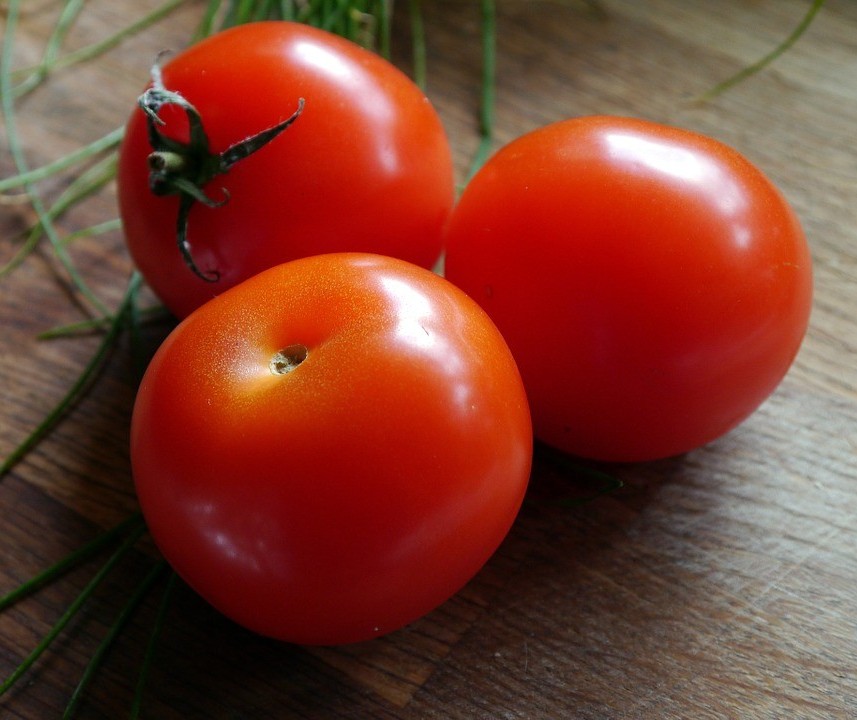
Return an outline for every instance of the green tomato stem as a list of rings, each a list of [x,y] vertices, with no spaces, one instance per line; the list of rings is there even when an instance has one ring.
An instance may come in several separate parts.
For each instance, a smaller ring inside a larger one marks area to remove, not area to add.
[[[200,202],[209,207],[216,208],[229,200],[229,193],[224,189],[225,200],[216,201],[206,194],[205,187],[215,178],[228,172],[234,165],[261,150],[295,122],[303,111],[305,101],[300,97],[297,109],[285,120],[233,144],[221,153],[212,152],[202,118],[196,107],[179,94],[166,88],[164,84],[160,66],[157,61],[151,69],[151,86],[138,98],[138,104],[145,114],[149,141],[152,151],[148,157],[150,190],[156,195],[178,195],[180,201],[176,224],[176,243],[185,264],[197,277],[208,282],[216,282],[221,274],[217,269],[205,272],[198,267],[194,259],[188,235],[189,216],[195,203]],[[175,105],[185,112],[189,128],[189,137],[187,143],[176,140],[162,132],[163,121],[158,114],[165,105]]]

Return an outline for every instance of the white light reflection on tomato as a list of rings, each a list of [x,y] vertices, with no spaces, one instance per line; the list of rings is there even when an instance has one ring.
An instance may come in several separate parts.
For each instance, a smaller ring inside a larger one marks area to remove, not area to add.
[[[749,240],[749,233],[739,220],[748,207],[745,194],[730,176],[728,169],[711,159],[691,150],[677,146],[667,141],[642,137],[636,134],[627,132],[612,132],[605,137],[609,153],[617,162],[633,171],[645,170],[652,171],[658,175],[671,177],[680,183],[692,186],[696,195],[701,189],[710,203],[718,208],[724,217],[733,218],[735,222],[732,237],[736,245],[744,248]]]
[[[353,98],[359,105],[359,114],[373,120],[365,125],[387,124],[389,132],[378,132],[362,138],[364,142],[371,137],[378,145],[372,150],[389,175],[394,176],[400,171],[400,159],[393,145],[381,140],[394,136],[393,129],[398,113],[391,104],[389,94],[377,84],[377,80],[359,64],[343,57],[323,44],[308,40],[295,43],[292,53],[304,64],[332,77],[336,83],[346,83],[354,88]],[[311,98],[306,109],[310,110]]]
[[[463,407],[472,405],[470,381],[466,378],[462,380],[461,374],[468,365],[459,354],[460,350],[445,341],[442,334],[433,333],[433,325],[437,323],[454,323],[454,318],[441,317],[442,310],[434,306],[428,298],[412,286],[395,277],[385,277],[381,279],[382,288],[395,303],[397,308],[397,322],[395,330],[397,339],[421,352],[430,352],[437,360],[437,366],[448,376],[450,388],[456,405]]]

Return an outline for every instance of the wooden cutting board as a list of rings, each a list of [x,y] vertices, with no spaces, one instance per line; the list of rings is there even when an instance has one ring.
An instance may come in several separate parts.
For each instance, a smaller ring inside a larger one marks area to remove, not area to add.
[[[427,617],[381,640],[344,648],[309,649],[263,640],[229,623],[181,585],[173,596],[144,699],[142,718],[694,718],[857,718],[857,289],[857,3],[829,0],[803,37],[774,65],[707,104],[690,100],[769,51],[792,31],[810,6],[806,1],[603,0],[599,3],[498,0],[497,143],[563,117],[597,113],[628,114],[688,127],[729,143],[753,160],[779,185],[800,215],[814,254],[816,298],[810,330],[796,364],[774,396],[750,419],[723,439],[683,457],[649,464],[604,468],[625,485],[596,499],[570,506],[561,501],[598,493],[602,480],[539,455],[522,515],[501,550],[460,594]],[[136,511],[128,464],[128,424],[137,374],[122,345],[62,423],[0,481],[0,595]],[[82,319],[81,311],[61,288],[62,266],[44,243],[0,283],[0,457],[5,458],[69,388],[98,345],[98,333],[53,340],[36,339],[41,330]],[[187,1],[169,17],[87,64],[58,72],[15,107],[25,161],[33,168],[50,162],[122,125],[158,51],[185,46],[206,4]],[[157,553],[144,539],[18,685],[0,700],[0,717],[26,719],[58,717],[103,635]],[[423,3],[428,44],[428,91],[448,127],[460,180],[478,143],[479,17],[477,3],[441,0]],[[80,704],[79,718],[126,718],[162,587],[158,583],[106,658]],[[104,561],[103,555],[0,615],[0,681],[32,649]],[[130,268],[120,232],[75,241],[68,251],[95,292],[112,308],[120,300]],[[62,52],[97,41],[158,5],[153,0],[91,0]],[[55,23],[60,2],[25,2],[11,50],[17,68],[36,62]],[[11,258],[34,217],[29,205],[5,200],[0,207],[0,263]],[[63,235],[116,216],[113,184],[62,218]],[[404,2],[396,26],[397,58],[409,68]],[[68,187],[75,174],[63,174],[38,185],[48,201]],[[150,326],[143,341],[151,351],[171,327],[167,321]],[[0,141],[0,178],[13,174],[12,156],[6,139]]]

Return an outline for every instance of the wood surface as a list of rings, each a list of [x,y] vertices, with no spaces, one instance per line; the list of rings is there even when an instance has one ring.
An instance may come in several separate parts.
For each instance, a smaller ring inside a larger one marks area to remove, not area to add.
[[[814,255],[816,294],[810,332],[791,372],[771,399],[733,433],[684,457],[648,464],[602,468],[625,486],[588,502],[566,503],[599,492],[601,479],[540,453],[521,517],[498,553],[459,595],[414,625],[380,640],[343,648],[306,649],[261,639],[229,623],[182,585],[175,592],[144,698],[144,718],[571,718],[806,719],[857,718],[857,324],[857,2],[829,0],[803,37],[772,66],[707,104],[692,99],[769,51],[792,31],[810,5],[806,0],[602,0],[595,12],[588,3],[498,0],[497,143],[561,117],[599,113],[635,115],[692,128],[731,144],[755,162],[779,185],[802,219]],[[123,343],[81,402],[0,484],[0,595],[135,511],[126,444],[136,375]],[[59,282],[63,271],[45,243],[0,284],[0,453],[4,459],[63,395],[97,346],[99,335],[39,341],[38,332],[83,316]],[[188,2],[173,15],[89,64],[61,72],[17,105],[17,126],[28,165],[39,167],[124,123],[158,50],[183,47],[195,27],[204,3]],[[144,539],[29,673],[0,702],[0,718],[59,718],[90,655],[157,553]],[[425,3],[429,91],[447,126],[461,179],[478,142],[479,14],[476,2],[440,0]],[[161,580],[106,658],[78,708],[81,718],[126,718],[163,584]],[[97,570],[103,555],[0,615],[0,680],[9,675]],[[130,267],[119,232],[74,242],[69,251],[86,279],[111,308],[120,300]],[[90,0],[66,45],[67,50],[101,39],[158,4],[151,0]],[[62,2],[25,2],[12,53],[17,67],[37,62]],[[11,258],[33,216],[28,204],[0,204],[0,262]],[[116,216],[113,185],[62,219],[63,234]],[[406,21],[396,25],[397,58],[409,69]],[[54,198],[72,179],[64,174],[38,186],[46,198]],[[143,341],[153,350],[171,325],[151,325]],[[0,140],[0,178],[14,171],[7,142]]]

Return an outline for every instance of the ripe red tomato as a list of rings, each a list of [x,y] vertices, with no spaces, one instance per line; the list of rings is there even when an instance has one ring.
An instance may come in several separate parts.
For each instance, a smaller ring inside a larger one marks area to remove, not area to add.
[[[191,271],[177,248],[177,221],[182,205],[178,195],[155,196],[150,188],[151,127],[142,108],[131,114],[120,154],[118,185],[120,209],[130,253],[150,286],[172,311],[181,317],[215,295],[266,268],[301,256],[340,251],[364,251],[398,257],[431,268],[440,255],[443,228],[455,200],[451,154],[441,120],[425,96],[411,80],[386,60],[342,38],[302,24],[272,21],[238,26],[211,37],[176,55],[162,70],[163,88],[180,94],[198,112],[213,155],[218,156],[234,145],[291,117],[303,99],[303,109],[288,128],[260,148],[202,184],[203,192],[217,207],[194,201],[187,214],[187,236],[190,254],[203,278]],[[162,143],[187,142],[190,136],[188,113],[175,99],[162,105],[146,95],[164,124],[152,123]],[[158,152],[153,160],[160,172],[173,173],[173,161],[187,174],[205,177],[210,158],[176,159],[176,152]],[[151,182],[161,194],[175,188],[153,177]]]
[[[243,625],[262,634],[305,644],[338,644],[371,638],[392,631],[430,611],[462,587],[485,563],[509,530],[526,490],[532,454],[532,432],[524,389],[514,361],[498,330],[474,301],[438,275],[399,260],[366,254],[334,254],[301,259],[267,270],[214,299],[186,318],[158,350],[142,381],[132,420],[132,464],[139,501],[155,542],[179,574],[216,608]]]
[[[447,239],[446,276],[476,299],[496,322],[515,355],[527,388],[536,437],[568,453],[604,460],[641,461],[679,454],[716,439],[751,414],[777,386],[795,357],[807,328],[812,294],[811,258],[798,220],[779,191],[755,166],[731,148],[702,135],[640,120],[612,117],[588,117],[551,124],[514,141],[496,154],[466,188],[451,220]]]

